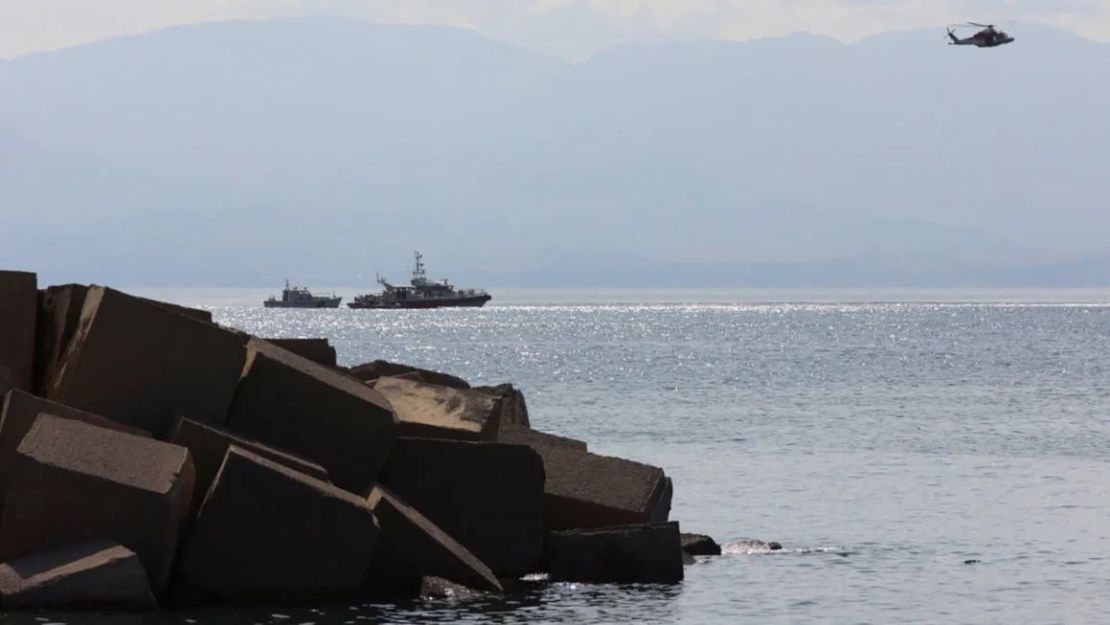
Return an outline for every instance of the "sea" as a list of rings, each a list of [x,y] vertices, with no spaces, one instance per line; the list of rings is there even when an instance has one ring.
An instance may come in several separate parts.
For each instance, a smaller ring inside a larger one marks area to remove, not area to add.
[[[996,624],[1102,624],[1110,616],[1110,290],[523,289],[496,291],[492,303],[481,309],[398,310],[269,310],[260,306],[269,291],[246,289],[129,289],[134,293],[212,310],[217,321],[267,337],[328,337],[345,365],[382,358],[454,373],[480,385],[511,382],[524,391],[533,428],[588,441],[591,451],[660,465],[675,482],[672,516],[685,532],[708,533],[725,546],[723,556],[699,558],[679,585],[539,584],[509,597],[385,604],[206,610],[128,616],[3,614],[1,623],[138,623],[201,625],[361,625],[365,623],[537,623]],[[751,540],[778,541],[784,549],[770,552]],[[345,304],[358,289],[340,289]]]

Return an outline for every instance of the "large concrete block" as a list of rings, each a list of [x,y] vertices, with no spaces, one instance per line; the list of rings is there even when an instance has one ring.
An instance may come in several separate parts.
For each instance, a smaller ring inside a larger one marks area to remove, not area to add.
[[[381,539],[365,585],[365,593],[371,596],[389,595],[399,591],[404,596],[410,591],[414,594],[424,576],[435,576],[479,590],[502,592],[502,587],[491,570],[468,550],[423,515],[380,485],[374,489],[368,499],[381,530]]]
[[[2,510],[5,497],[14,471],[18,448],[34,423],[39,414],[47,413],[57,417],[74,420],[135,435],[150,438],[150,433],[89,413],[18,390],[13,389],[4,395],[0,405],[0,510]]]
[[[6,610],[23,609],[106,609],[144,610],[156,608],[145,570],[136,554],[113,541],[101,538],[69,544],[14,560],[0,565],[0,607]]]
[[[381,483],[468,549],[499,576],[514,577],[537,571],[543,538],[543,466],[539,456],[527,446],[411,438],[399,438],[380,477]]]
[[[30,391],[33,383],[34,353],[38,296],[36,274],[27,272],[0,271],[0,394],[12,388]]]
[[[509,383],[499,385],[474,387],[474,390],[480,391],[501,399],[500,426],[504,427],[508,425],[531,426],[526,405],[524,394]]]
[[[242,338],[234,333],[173,311],[163,306],[104,287],[92,287],[86,296],[77,330],[67,349],[49,393],[51,399],[150,431],[159,438],[165,438],[179,416],[215,425],[224,424],[245,359]]]
[[[337,356],[335,348],[331,346],[327,338],[268,338],[267,340],[280,347],[324,366],[335,368],[337,364]]]
[[[18,448],[18,458],[0,522],[0,560],[7,561],[67,542],[95,538],[110,538],[135,552],[142,561],[156,596],[165,588],[178,541],[179,532],[189,507],[195,478],[192,460],[185,448],[68,419],[41,414]]]
[[[373,382],[372,386],[387,399],[395,412],[400,426],[400,436],[438,438],[446,438],[458,440],[495,440],[500,424],[501,398],[490,394],[469,389],[459,389],[395,377],[382,377]]]
[[[551,448],[565,448],[583,453],[587,452],[587,442],[555,435],[531,429],[530,427],[511,424],[502,424],[497,437],[498,442],[526,445],[534,449],[543,456],[545,450]]]
[[[551,580],[596,583],[676,583],[684,579],[683,558],[678,522],[557,531],[549,534],[546,548]]]
[[[48,287],[40,292],[36,344],[36,359],[35,388],[39,394],[46,394],[54,379],[68,345],[77,331],[85,298],[90,287],[75,283]],[[143,298],[136,298],[207,323],[213,322],[210,311],[201,310]]]
[[[268,444],[315,461],[325,467],[336,485],[361,495],[368,494],[390,449],[397,430],[397,422],[389,403],[376,391],[354,379],[259,339],[252,339],[248,344],[247,363],[229,415],[228,428]]]
[[[357,594],[380,537],[371,508],[365,499],[238,448],[231,447],[182,549],[177,578],[181,586],[223,602],[343,599]]]
[[[534,439],[529,443],[542,456],[545,470],[545,524],[548,530],[593,527],[666,521],[669,515],[672,493],[671,482],[660,468],[619,458],[583,452],[570,445],[545,439]]]
[[[192,509],[193,517],[199,508],[215,477],[223,463],[229,448],[233,445],[271,461],[324,482],[328,481],[327,471],[318,464],[221,429],[181,418],[170,437],[170,442],[187,448],[191,453],[196,470],[196,486]]]
[[[371,382],[379,378],[403,375],[413,373],[418,374],[418,379],[426,383],[462,389],[470,388],[470,384],[461,378],[449,374],[383,360],[376,360],[372,362],[354,366],[348,370],[350,375],[365,382]]]

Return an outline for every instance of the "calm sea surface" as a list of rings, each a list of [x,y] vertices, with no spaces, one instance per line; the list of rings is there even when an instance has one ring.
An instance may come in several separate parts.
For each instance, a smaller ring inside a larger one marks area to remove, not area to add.
[[[494,303],[484,309],[413,311],[273,311],[260,307],[267,290],[131,290],[140,294],[213,309],[218,321],[264,336],[329,337],[345,365],[383,358],[449,371],[479,383],[513,382],[525,390],[534,428],[588,440],[592,450],[661,465],[675,481],[674,517],[685,530],[712,534],[731,552],[687,568],[685,582],[675,587],[627,587],[556,584],[508,600],[243,611],[213,611],[129,618],[141,622],[207,624],[353,625],[366,622],[559,623],[1107,623],[1110,599],[1110,291],[809,291],[797,290],[601,291],[543,290],[496,293]],[[748,538],[780,541],[782,553],[750,553],[737,543]],[[94,616],[49,615],[48,622],[96,623]],[[7,615],[3,622],[34,622],[32,617]]]

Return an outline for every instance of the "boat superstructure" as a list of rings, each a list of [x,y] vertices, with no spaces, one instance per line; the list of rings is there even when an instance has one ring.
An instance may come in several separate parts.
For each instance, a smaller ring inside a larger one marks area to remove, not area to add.
[[[264,306],[268,308],[338,308],[342,298],[333,293],[326,296],[313,295],[307,288],[291,286],[287,278],[280,300],[275,295],[264,301]]]

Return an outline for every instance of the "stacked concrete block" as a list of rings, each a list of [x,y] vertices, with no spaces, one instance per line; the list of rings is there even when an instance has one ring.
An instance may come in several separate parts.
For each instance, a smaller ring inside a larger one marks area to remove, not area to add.
[[[0,524],[0,561],[9,561],[66,542],[97,538],[112,539],[136,553],[146,569],[153,592],[159,596],[167,583],[180,532],[191,502],[195,478],[192,461],[187,450],[181,447],[69,419],[40,414],[20,445]]]
[[[318,600],[344,599],[356,596],[366,576],[380,535],[370,506],[365,499],[233,446],[213,483],[183,548],[178,569],[178,583],[188,590],[219,602]]]
[[[671,481],[660,468],[619,458],[587,453],[585,443],[524,428],[510,426],[499,431],[499,440],[527,445],[539,453],[543,460],[545,475],[545,524],[548,530],[576,528],[586,528],[635,523],[655,523],[668,521],[673,488]]]
[[[511,384],[507,383],[494,386],[487,386],[475,387],[475,390],[480,391],[501,399],[500,426],[505,427],[511,425],[529,427],[530,423],[527,407],[523,393]]]
[[[12,388],[31,391],[33,383],[34,354],[38,296],[36,275],[28,272],[0,271],[0,394]]]
[[[399,438],[381,475],[381,483],[468,549],[500,577],[514,577],[537,571],[543,539],[543,491],[544,477],[542,461],[532,449],[521,445],[410,438]]]
[[[191,452],[196,471],[196,495],[193,499],[192,517],[198,509],[224,461],[229,449],[234,446],[276,463],[324,482],[328,481],[327,471],[319,464],[267,446],[224,430],[186,419],[180,419],[170,438],[170,442],[186,448]]]
[[[150,432],[165,439],[179,416],[209,424],[223,425],[246,357],[241,337],[234,333],[133,296],[103,287],[93,287],[87,292],[76,332],[69,344],[49,391],[49,398]]]
[[[469,389],[459,389],[395,377],[383,377],[372,383],[373,388],[382,394],[389,402],[396,414],[400,427],[399,432],[401,436],[415,437],[444,438],[459,440],[494,440],[500,427],[501,398],[487,393]]]
[[[23,391],[13,389],[4,395],[0,405],[0,510],[2,510],[9,484],[14,474],[18,448],[40,414],[46,413],[60,418],[73,420],[142,437],[150,438],[150,433],[118,423],[114,421],[35,396]]]
[[[380,378],[414,374],[415,379],[430,384],[436,384],[453,388],[464,389],[470,388],[469,383],[459,377],[444,373],[383,360],[376,360],[372,362],[354,366],[348,370],[350,375],[365,382],[371,382]]]
[[[493,592],[502,592],[502,586],[489,568],[462,545],[416,510],[382,486],[374,488],[368,500],[381,529],[381,540],[364,587],[368,596],[398,595],[414,594],[425,576],[435,576],[475,589]]]
[[[557,531],[549,534],[546,549],[546,556],[552,580],[597,583],[676,583],[684,579],[683,555],[678,522]]]
[[[325,467],[334,483],[354,493],[368,495],[377,475],[389,454],[397,429],[397,421],[389,404],[378,392],[347,376],[259,339],[251,339],[247,346],[248,358],[229,416],[228,428],[267,444],[312,460]]]
[[[86,609],[147,610],[156,606],[143,565],[135,553],[113,541],[102,539],[93,539],[64,545],[0,564],[0,608],[7,610],[36,609]]]
[[[333,368],[337,367],[337,355],[335,349],[326,338],[269,338],[268,341],[282,348],[308,359],[321,365]]]

